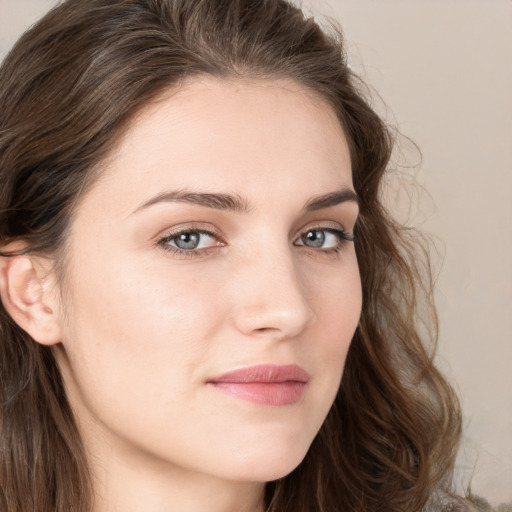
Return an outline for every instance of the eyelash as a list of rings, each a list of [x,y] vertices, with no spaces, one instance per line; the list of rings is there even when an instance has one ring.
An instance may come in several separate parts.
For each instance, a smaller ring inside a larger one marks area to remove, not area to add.
[[[340,228],[326,227],[320,226],[316,226],[307,229],[299,236],[294,244],[295,246],[304,247],[314,252],[320,252],[323,254],[339,254],[343,247],[349,243],[353,243],[355,239],[354,235]],[[336,246],[329,248],[315,248],[307,246],[303,244],[297,244],[297,241],[301,240],[303,236],[304,236],[312,232],[322,232],[334,235],[337,239],[337,243]]]
[[[183,258],[188,258],[201,257],[206,255],[213,250],[214,250],[225,245],[217,245],[210,247],[199,249],[188,249],[190,250],[182,249],[169,245],[169,242],[177,239],[180,235],[194,233],[201,235],[205,235],[210,237],[225,244],[223,239],[219,232],[197,227],[189,226],[183,228],[177,229],[158,241],[157,244],[163,248],[166,251]]]
[[[225,246],[225,242],[219,232],[201,228],[187,227],[171,232],[156,243],[166,251],[182,258],[188,258],[203,257],[213,250]],[[355,238],[354,234],[348,232],[343,229],[323,226],[316,226],[306,229],[294,242],[294,246],[303,247],[317,253],[328,254],[338,254],[346,244],[355,242]],[[215,245],[211,247],[196,249],[182,249],[168,244],[175,240],[181,235],[192,233],[208,236],[221,242],[222,245]],[[305,235],[315,231],[323,232],[335,235],[338,239],[338,243],[335,247],[329,248],[314,248],[301,244],[296,243]]]

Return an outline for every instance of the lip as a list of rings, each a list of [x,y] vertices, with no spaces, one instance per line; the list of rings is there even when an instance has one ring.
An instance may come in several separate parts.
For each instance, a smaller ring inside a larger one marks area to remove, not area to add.
[[[222,392],[256,404],[270,406],[285,406],[299,402],[304,395],[310,378],[308,373],[298,365],[283,365],[261,364],[238,369],[208,380],[207,384]]]

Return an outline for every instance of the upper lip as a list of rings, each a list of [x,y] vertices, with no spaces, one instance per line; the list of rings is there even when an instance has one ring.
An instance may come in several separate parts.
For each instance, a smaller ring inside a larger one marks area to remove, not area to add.
[[[289,365],[261,364],[246,367],[234,370],[208,380],[208,382],[213,383],[273,383],[296,382],[308,383],[309,375],[304,369],[299,366],[294,364]]]

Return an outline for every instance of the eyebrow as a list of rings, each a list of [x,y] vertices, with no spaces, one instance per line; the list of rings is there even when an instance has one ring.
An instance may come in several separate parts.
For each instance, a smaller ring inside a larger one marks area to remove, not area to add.
[[[186,190],[176,190],[162,193],[148,200],[135,209],[133,214],[159,203],[174,202],[179,202],[197,205],[214,209],[232,211],[243,213],[249,213],[253,208],[249,201],[239,195],[226,194],[222,193],[214,193],[194,192]],[[353,202],[358,203],[358,195],[351,189],[345,188],[341,190],[316,197],[307,202],[303,209],[307,211],[316,211],[325,208],[332,207],[345,202]]]
[[[325,208],[332,207],[345,202],[354,202],[359,205],[358,195],[351,189],[345,188],[338,191],[316,197],[306,203],[304,209],[307,211],[316,211]]]
[[[154,197],[139,206],[133,213],[140,211],[161,202],[180,202],[197,205],[209,208],[239,212],[245,213],[249,212],[252,208],[248,201],[238,195],[225,194],[221,193],[203,193],[184,190],[177,190],[175,191],[165,192]]]

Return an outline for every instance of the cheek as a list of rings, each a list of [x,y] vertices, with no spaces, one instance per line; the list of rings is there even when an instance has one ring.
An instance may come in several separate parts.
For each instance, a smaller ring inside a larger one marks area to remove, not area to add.
[[[339,278],[330,280],[330,285],[326,287],[323,303],[318,308],[318,324],[323,333],[319,338],[323,347],[319,354],[323,361],[319,364],[326,369],[326,373],[331,375],[331,392],[333,401],[340,383],[347,354],[361,315],[362,303],[362,294],[361,283],[357,264],[354,258],[353,264]]]
[[[166,344],[172,339],[184,336],[187,341],[191,333],[197,330],[198,320],[215,306],[215,285],[210,279],[200,282],[198,278],[177,268],[164,265],[143,267],[135,260],[132,265],[127,261],[122,265],[115,261],[101,268],[88,270],[87,277],[79,280],[72,286],[74,309],[82,320],[87,323],[86,329],[101,329],[107,333],[112,340],[134,338],[134,333],[146,332],[147,336],[143,336],[137,341],[144,344],[153,338],[156,342],[161,336],[165,336]],[[155,337],[148,334],[161,334]]]
[[[153,395],[159,393],[161,388],[176,389],[183,381],[195,379],[193,370],[208,353],[208,339],[212,337],[219,326],[222,315],[213,299],[214,292],[203,283],[185,277],[182,272],[169,273],[137,266],[109,265],[110,273],[90,268],[85,279],[77,279],[73,284],[71,292],[71,302],[64,342],[73,371],[83,387],[91,387],[91,393],[100,392],[102,396],[111,389],[113,394],[125,390],[143,396],[154,385]]]
[[[110,266],[111,273],[89,271],[86,279],[78,280],[73,284],[66,336],[64,343],[67,357],[62,369],[68,395],[88,436],[98,437],[95,421],[106,426],[107,431],[138,443],[146,439],[151,450],[158,452],[158,445],[171,454],[175,449],[169,429],[178,433],[187,430],[179,424],[186,421],[191,404],[196,403],[202,375],[201,370],[212,349],[208,341],[216,336],[222,315],[210,290],[193,279],[185,278],[182,271],[171,276],[167,272],[158,274],[154,270]],[[187,427],[198,422],[196,417]]]
[[[347,260],[341,270],[330,274],[321,279],[317,276],[309,286],[315,290],[312,294],[318,327],[325,332],[325,338],[333,350],[338,350],[342,353],[346,351],[358,324],[362,307],[362,293],[361,282],[355,254],[350,253],[346,259]]]
[[[305,342],[305,347],[309,354],[309,358],[316,362],[315,366],[320,369],[318,378],[321,382],[322,392],[330,406],[336,395],[341,379],[348,350],[359,321],[362,305],[362,293],[361,284],[356,257],[349,254],[342,265],[327,273],[321,275],[309,273],[307,285],[309,289],[310,301],[315,313],[315,323],[308,338]]]

